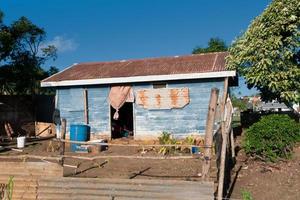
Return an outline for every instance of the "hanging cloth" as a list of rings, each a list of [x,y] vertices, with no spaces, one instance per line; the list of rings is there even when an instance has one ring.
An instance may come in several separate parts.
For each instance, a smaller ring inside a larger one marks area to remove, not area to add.
[[[116,111],[113,116],[113,119],[118,120],[119,116],[119,109],[123,106],[125,102],[134,102],[134,95],[131,86],[112,86],[108,97],[108,101],[109,103]]]

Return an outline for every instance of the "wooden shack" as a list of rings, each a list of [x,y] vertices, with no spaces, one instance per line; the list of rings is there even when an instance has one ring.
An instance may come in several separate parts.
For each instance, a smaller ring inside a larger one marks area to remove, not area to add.
[[[177,137],[183,138],[189,135],[204,135],[211,88],[219,88],[219,95],[222,95],[223,91],[225,78],[232,78],[236,77],[236,72],[226,70],[225,63],[226,52],[211,53],[182,56],[115,61],[109,62],[96,62],[75,64],[41,82],[42,87],[51,87],[56,89],[56,108],[59,112],[61,118],[67,119],[67,133],[71,124],[88,124],[91,129],[91,137],[98,138],[107,138],[130,137],[137,139],[155,139],[164,131],[168,132]]]

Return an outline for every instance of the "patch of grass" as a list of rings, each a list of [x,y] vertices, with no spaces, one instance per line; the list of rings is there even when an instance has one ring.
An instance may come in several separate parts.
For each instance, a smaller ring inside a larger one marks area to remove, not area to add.
[[[242,190],[242,199],[245,200],[254,200],[250,192],[246,190]]]

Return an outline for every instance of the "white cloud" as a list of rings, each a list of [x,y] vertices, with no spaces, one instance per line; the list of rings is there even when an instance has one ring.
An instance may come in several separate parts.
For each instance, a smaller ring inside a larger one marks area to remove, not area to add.
[[[42,48],[47,47],[49,45],[54,45],[57,49],[58,52],[64,52],[73,51],[77,49],[78,45],[72,38],[67,38],[63,36],[56,36],[51,40],[46,42],[41,45]]]

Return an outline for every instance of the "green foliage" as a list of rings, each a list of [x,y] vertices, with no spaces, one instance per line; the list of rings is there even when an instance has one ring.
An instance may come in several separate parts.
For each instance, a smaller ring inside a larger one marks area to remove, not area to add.
[[[247,102],[243,101],[243,100],[238,98],[234,96],[232,96],[232,99],[231,97],[233,107],[239,108],[240,111],[243,111],[247,110]]]
[[[220,52],[227,51],[228,47],[227,47],[225,42],[222,40],[218,38],[211,38],[208,43],[208,47],[203,48],[198,46],[193,49],[192,53],[195,54],[205,53],[214,52]]]
[[[172,138],[171,134],[167,132],[163,132],[159,138],[158,136],[159,142],[160,144],[165,145],[172,145],[177,144],[177,141],[176,140]],[[172,153],[175,151],[175,147],[173,146],[171,147],[162,147],[160,148],[159,153],[164,155]]]
[[[283,115],[273,114],[271,115],[263,116],[260,121],[255,123],[246,130],[245,137],[243,141],[243,146],[247,154],[255,155],[260,157],[265,160],[274,162],[279,158],[288,158],[291,154],[293,146],[296,142],[300,141],[300,125],[289,117],[288,115]]]
[[[255,19],[248,28],[246,32],[235,41],[229,51],[230,54],[227,58],[227,65],[228,69],[237,69],[240,74],[244,76],[249,88],[255,87],[262,92],[262,98],[265,100],[278,99],[287,102],[299,102],[300,100],[300,44],[300,0],[274,0],[265,10],[262,14]]]
[[[52,67],[49,71],[45,71],[41,66],[49,59],[56,59],[56,49],[53,45],[43,47],[42,45],[45,40],[46,33],[43,29],[37,26],[25,17],[22,17],[10,25],[6,25],[0,22],[0,62],[2,66],[0,64],[0,94],[37,94],[43,92],[40,88],[40,80],[41,80],[47,77],[55,71],[59,71],[57,69]],[[0,19],[3,15],[0,11]]]
[[[196,140],[195,139],[194,137],[190,135],[191,136],[187,136],[185,139],[184,143],[188,145],[195,145]]]
[[[253,198],[250,192],[246,190],[242,190],[242,199],[245,200],[253,200]]]
[[[12,200],[12,198],[14,183],[13,176],[10,176],[8,181],[7,188],[7,196],[8,200]]]
[[[14,183],[13,176],[10,176],[8,180],[7,184],[1,184],[1,188],[0,197],[2,200],[12,200],[13,191]]]

